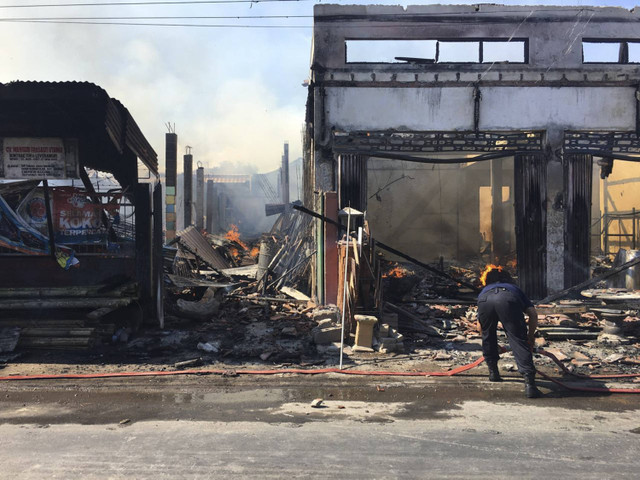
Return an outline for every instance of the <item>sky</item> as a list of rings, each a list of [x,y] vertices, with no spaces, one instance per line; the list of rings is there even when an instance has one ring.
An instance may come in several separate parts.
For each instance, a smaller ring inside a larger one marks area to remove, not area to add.
[[[291,160],[302,156],[302,134],[306,97],[303,81],[309,77],[313,7],[317,0],[280,1],[253,3],[117,5],[128,0],[0,0],[0,82],[20,81],[85,81],[97,84],[126,106],[156,151],[162,170],[164,166],[164,138],[168,123],[175,124],[181,156],[189,145],[196,161],[209,168],[236,165],[241,169],[264,173],[279,168],[284,142],[289,141]],[[235,27],[155,26],[16,22],[8,19],[54,19],[92,16],[88,22],[109,22],[231,25]],[[598,1],[537,1],[495,1],[507,5],[619,6],[632,9],[640,0]],[[407,5],[437,3],[476,4],[469,1],[334,1],[323,3],[360,4],[396,4]],[[304,16],[300,18],[183,19],[188,16],[266,16]],[[130,17],[170,17],[166,19],[134,19]],[[94,19],[98,17],[128,17],[120,19]],[[76,4],[72,6],[42,6],[55,4]],[[256,29],[257,25],[278,27]],[[253,25],[248,29],[237,25]]]

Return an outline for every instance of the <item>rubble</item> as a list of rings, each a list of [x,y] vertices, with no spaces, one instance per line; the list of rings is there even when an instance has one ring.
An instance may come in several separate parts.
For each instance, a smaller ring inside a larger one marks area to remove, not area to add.
[[[166,309],[165,330],[140,332],[126,324],[112,324],[118,339],[112,347],[127,356],[145,361],[160,358],[176,368],[188,368],[215,363],[255,362],[277,365],[336,365],[342,344],[341,309],[334,305],[317,305],[301,272],[307,269],[308,231],[297,229],[305,223],[290,212],[282,214],[280,226],[268,234],[275,251],[260,280],[256,280],[257,259],[250,254],[264,238],[251,241],[235,237],[203,235],[191,229],[175,241],[175,258],[165,264]],[[351,272],[343,351],[349,365],[364,365],[368,362],[397,361],[397,369],[432,361],[442,368],[468,363],[481,355],[481,337],[478,330],[474,291],[466,286],[457,284],[455,278],[474,286],[483,267],[481,263],[463,266],[450,264],[424,269],[416,265],[393,263],[379,265],[377,255],[366,250],[366,232],[362,245],[343,243],[343,255],[349,254]],[[560,300],[540,306],[539,333],[535,346],[546,349],[576,372],[600,372],[610,368],[634,370],[638,368],[640,353],[637,340],[640,329],[640,320],[632,302],[633,296],[618,289],[573,300]],[[96,325],[112,323],[119,311],[108,307],[91,312]],[[611,331],[611,314],[615,316],[615,326],[629,342],[627,346],[606,340],[602,334]],[[607,311],[605,300],[595,299],[594,295],[604,295],[616,305]],[[536,362],[554,368],[547,358],[536,356]],[[511,354],[504,354],[504,368],[513,362]],[[445,276],[433,272],[434,268],[448,270]],[[208,243],[210,250],[199,245],[202,240]]]
[[[177,311],[185,317],[203,321],[209,320],[216,315],[217,315],[220,307],[220,302],[216,297],[216,289],[212,287],[208,287],[200,300],[196,302],[179,299],[177,301]]]

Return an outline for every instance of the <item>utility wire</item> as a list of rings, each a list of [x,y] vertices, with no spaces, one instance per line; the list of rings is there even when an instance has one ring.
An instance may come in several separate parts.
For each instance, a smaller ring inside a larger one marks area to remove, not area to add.
[[[0,5],[0,9],[19,8],[37,8],[60,7],[73,7],[96,6],[132,6],[165,5],[180,5],[203,4],[236,4],[247,3],[254,4],[263,3],[296,2],[317,1],[315,0],[171,0],[169,1],[138,1],[116,2],[101,2],[79,3],[38,4],[6,5]]]
[[[204,19],[277,19],[300,18],[313,18],[313,15],[273,15],[239,16],[234,16],[115,16],[79,17],[18,17],[0,18],[0,22],[6,22],[53,21],[67,21],[112,20],[171,20]]]
[[[59,21],[37,20],[22,20],[13,22],[9,21],[3,21],[3,23],[30,23],[53,24],[65,24],[88,25],[109,25],[132,26],[170,27],[188,27],[211,28],[251,28],[274,29],[284,28],[285,29],[312,29],[313,25],[260,25],[238,24],[199,24],[177,23],[154,23],[132,22],[116,22],[82,21]]]

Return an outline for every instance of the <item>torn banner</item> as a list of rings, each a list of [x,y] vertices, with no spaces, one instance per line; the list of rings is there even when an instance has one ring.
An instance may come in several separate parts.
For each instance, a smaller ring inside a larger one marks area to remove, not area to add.
[[[21,217],[14,212],[1,195],[0,198],[0,247],[5,247],[23,253],[34,255],[50,255],[50,250],[49,241],[47,237],[32,227]],[[79,261],[75,258],[75,253],[72,249],[62,246],[55,246],[55,255],[57,263],[63,268],[67,270],[73,266],[78,265]]]

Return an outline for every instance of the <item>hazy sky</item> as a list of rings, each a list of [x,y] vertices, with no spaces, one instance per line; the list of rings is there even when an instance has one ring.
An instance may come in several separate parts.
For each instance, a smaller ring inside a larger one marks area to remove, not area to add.
[[[312,18],[264,19],[180,19],[175,17],[210,16],[312,15],[315,1],[259,3],[125,6],[116,4],[127,0],[0,0],[0,82],[19,80],[62,81],[88,81],[98,84],[127,107],[158,154],[160,164],[164,167],[164,136],[167,122],[175,123],[179,141],[179,156],[188,144],[193,147],[194,159],[212,167],[228,162],[256,165],[258,171],[265,172],[279,167],[283,141],[289,140],[292,160],[301,156],[301,133],[307,92],[301,83],[308,77]],[[154,23],[303,26],[308,28],[230,28],[59,24],[6,22],[7,18],[114,17],[160,17],[174,17],[170,19],[140,19],[86,20],[91,21]],[[589,5],[634,7],[635,0],[605,1],[544,1],[495,2],[510,5]],[[385,2],[349,0],[323,3],[361,4],[378,3],[411,5],[433,3],[473,4],[478,2],[389,1]],[[112,5],[24,8],[29,4],[99,3]]]

